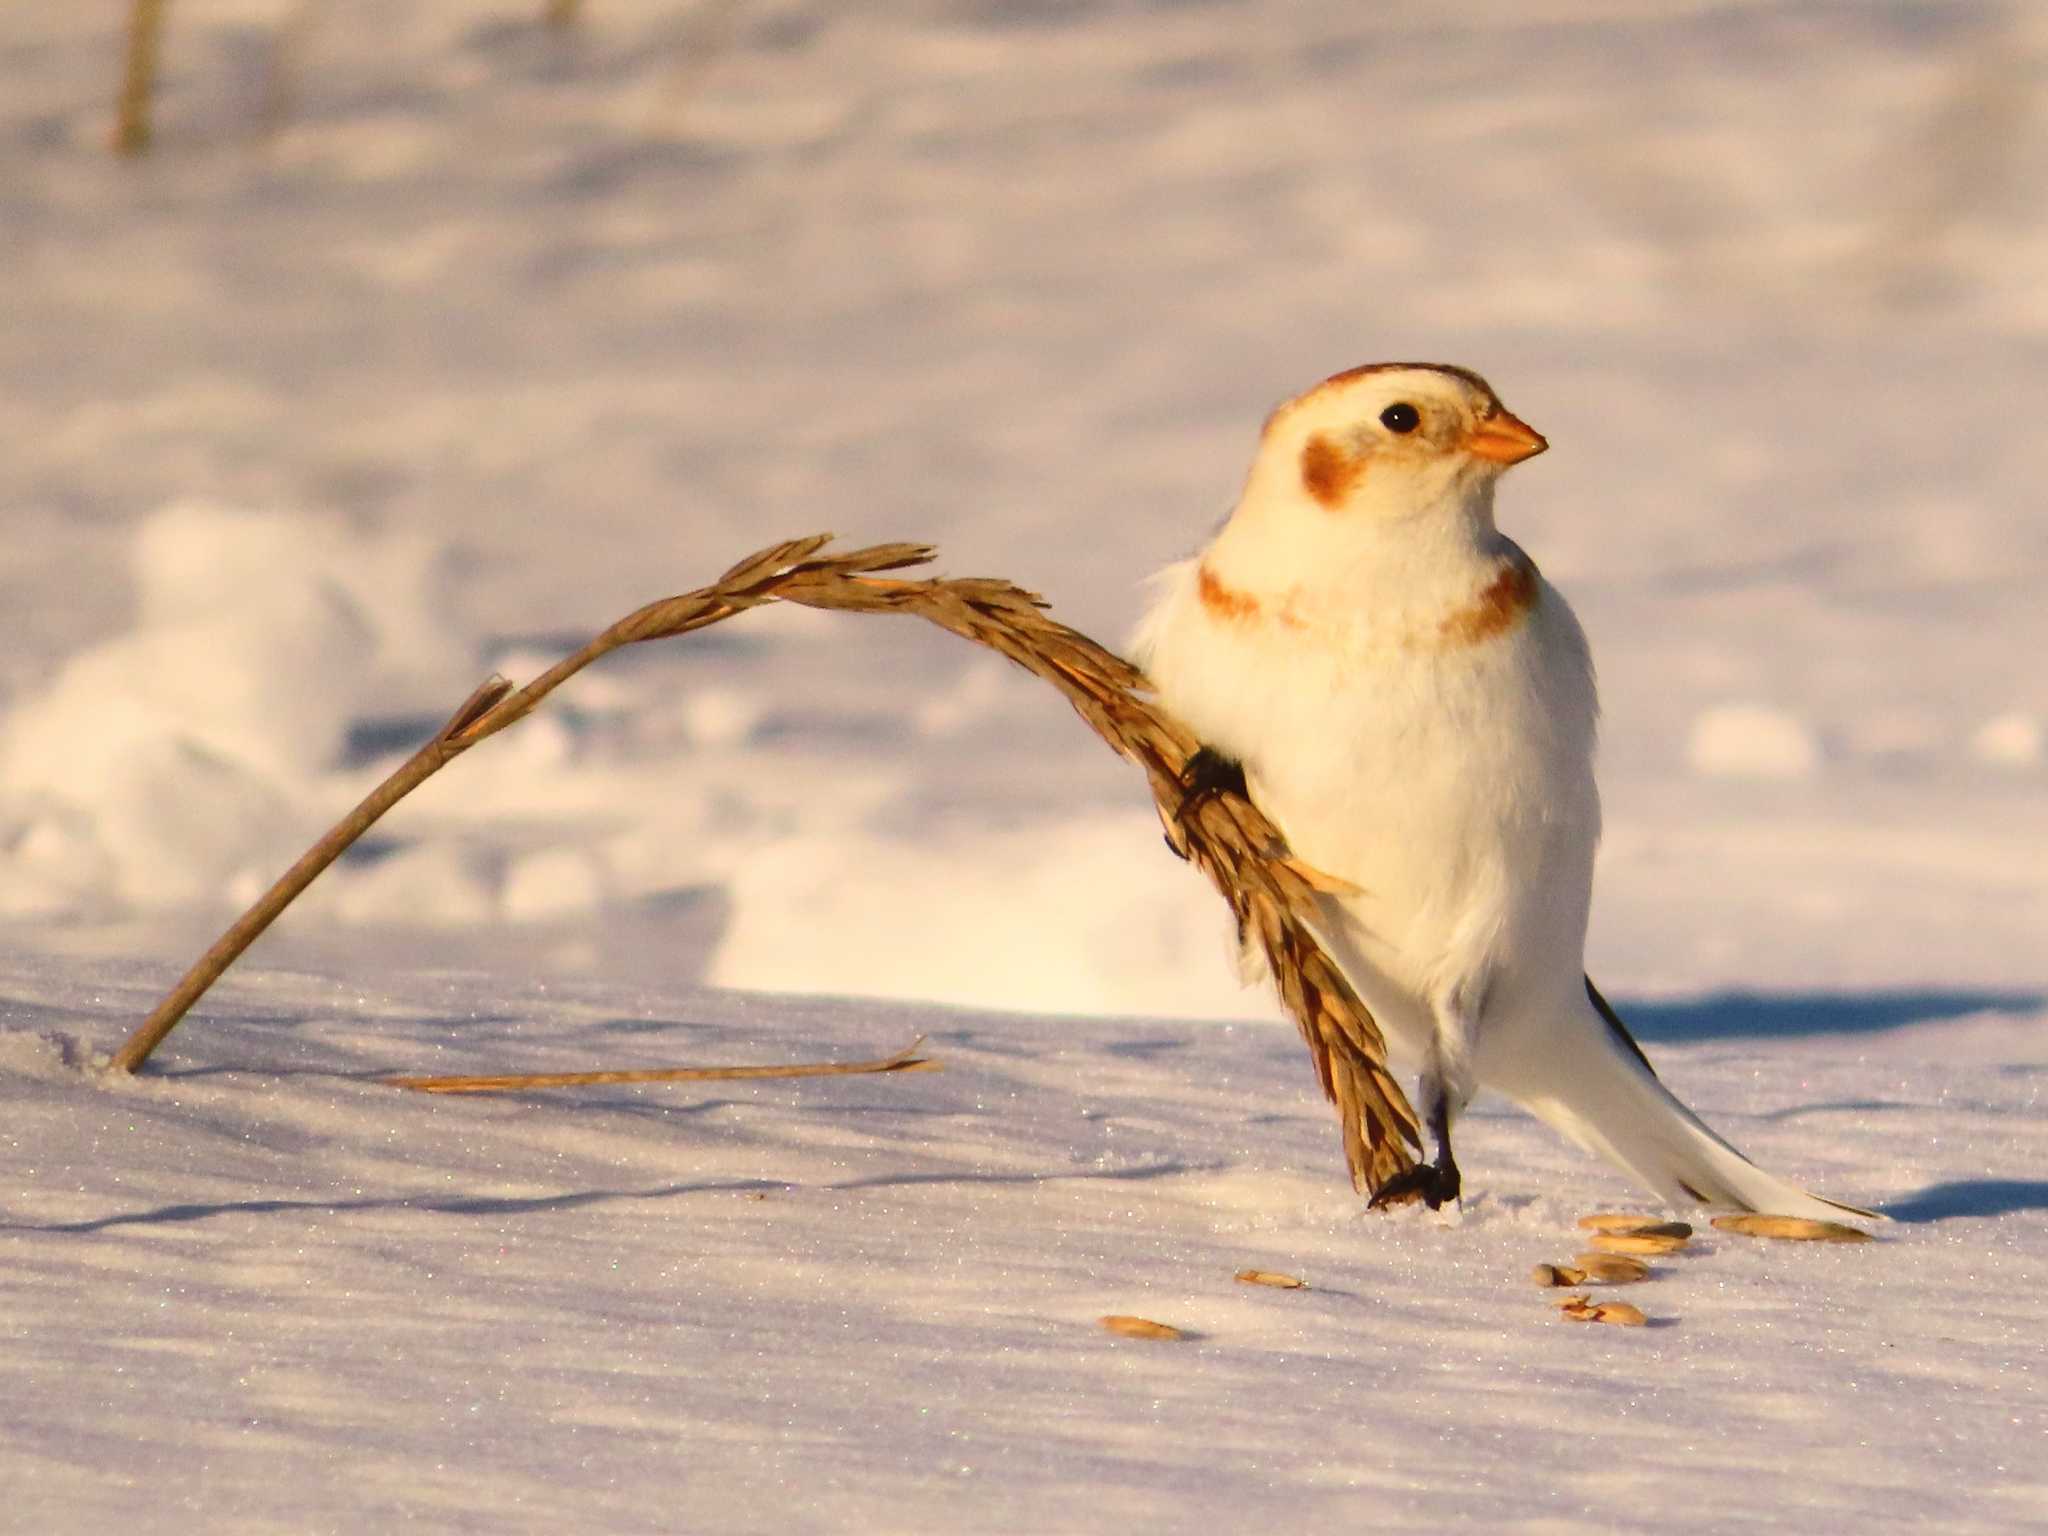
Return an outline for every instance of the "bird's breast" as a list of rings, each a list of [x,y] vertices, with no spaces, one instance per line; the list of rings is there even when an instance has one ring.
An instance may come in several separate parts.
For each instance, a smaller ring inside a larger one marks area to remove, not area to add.
[[[1552,912],[1561,921],[1556,949],[1572,950],[1580,932],[1600,814],[1591,766],[1597,708],[1584,635],[1561,597],[1515,549],[1430,599],[1345,605],[1334,592],[1305,585],[1248,591],[1206,563],[1186,566],[1147,627],[1145,661],[1165,703],[1207,743],[1244,762],[1255,797],[1306,861],[1363,888],[1363,896],[1345,904],[1405,976],[1416,979]]]
[[[1338,588],[1302,582],[1263,592],[1232,584],[1205,559],[1195,565],[1195,597],[1204,618],[1249,642],[1264,638],[1329,652],[1336,659],[1380,653],[1454,652],[1486,644],[1524,625],[1540,598],[1541,582],[1533,563],[1518,549],[1510,549],[1478,580],[1447,593],[1433,591],[1382,593],[1375,599]]]

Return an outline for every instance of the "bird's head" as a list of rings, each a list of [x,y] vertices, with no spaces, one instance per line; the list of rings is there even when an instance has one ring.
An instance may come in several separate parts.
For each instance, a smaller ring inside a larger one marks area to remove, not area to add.
[[[1492,484],[1503,470],[1546,449],[1544,438],[1504,408],[1490,387],[1476,373],[1443,364],[1376,364],[1339,373],[1275,409],[1266,424],[1244,499],[1307,518],[1365,523],[1406,521],[1469,507],[1490,507]]]

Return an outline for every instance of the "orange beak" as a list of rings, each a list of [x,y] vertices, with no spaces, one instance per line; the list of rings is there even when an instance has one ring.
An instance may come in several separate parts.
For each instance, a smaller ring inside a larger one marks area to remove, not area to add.
[[[1481,422],[1466,439],[1463,447],[1474,456],[1506,467],[1544,452],[1548,446],[1546,439],[1508,411],[1503,409],[1495,415]]]

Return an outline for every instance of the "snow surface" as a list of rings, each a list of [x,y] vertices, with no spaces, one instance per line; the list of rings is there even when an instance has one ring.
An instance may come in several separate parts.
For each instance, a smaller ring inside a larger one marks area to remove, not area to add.
[[[1670,1081],[1754,1154],[1831,1192],[1885,1202],[1898,1218],[1877,1246],[1774,1245],[1710,1232],[1625,1295],[1653,1320],[1641,1331],[1563,1323],[1526,1271],[1576,1251],[1578,1212],[1637,1203],[1623,1185],[1523,1115],[1482,1107],[1462,1132],[1476,1193],[1459,1216],[1368,1214],[1339,1177],[1335,1132],[1290,1035],[1264,1026],[1038,1016],[533,979],[501,970],[374,977],[254,969],[226,985],[148,1078],[108,1081],[86,1058],[146,1007],[158,979],[137,965],[13,961],[0,1040],[0,1266],[6,1299],[0,1385],[12,1517],[23,1530],[185,1529],[740,1530],[1178,1530],[1203,1513],[1243,1526],[1385,1521],[1473,1528],[2037,1529],[2048,1500],[2048,1368],[2041,1325],[2048,1266],[2044,1042],[2003,1019],[1955,1027],[1696,1043],[1659,1052]],[[871,1058],[921,1032],[945,1065],[940,1073],[786,1083],[597,1088],[494,1099],[420,1097],[381,1086],[380,1073]],[[1180,1344],[1112,1338],[1095,1320],[1123,1312],[1188,1329]],[[1245,1266],[1300,1276],[1299,1293],[1235,1284]]]
[[[2030,4],[1607,0],[1416,3],[605,0],[560,36],[523,0],[183,0],[170,10],[157,153],[130,165],[103,152],[120,7],[0,9],[0,986],[0,1475],[25,1529],[333,1529],[1097,1529],[1367,1517],[1498,1527],[1867,1523],[2040,1529],[2048,1213],[2040,1090],[2048,1016],[2048,557],[2037,402],[2048,353],[2048,21]],[[1620,1183],[1497,1103],[1474,1112],[1462,1219],[1360,1213],[1293,1032],[1231,978],[1220,908],[1164,850],[1141,788],[1039,683],[921,627],[779,610],[608,661],[415,796],[323,880],[135,1084],[90,1069],[229,916],[494,668],[523,680],[616,615],[797,532],[938,542],[946,571],[1017,578],[1108,641],[1129,632],[1147,572],[1185,553],[1227,505],[1270,403],[1342,365],[1408,355],[1477,366],[1555,446],[1503,485],[1502,518],[1579,607],[1603,673],[1607,817],[1591,961],[1682,1094],[1766,1164],[1899,1218],[1876,1248],[1812,1251],[1716,1238],[1638,1294],[1659,1326],[1637,1333],[1560,1324],[1521,1277]],[[895,1079],[422,1102],[375,1085],[375,1072],[874,1055],[926,1029],[947,1071]],[[1181,1346],[1110,1339],[1092,1319],[1121,1310],[1190,1326]],[[1246,1264],[1305,1274],[1300,1294],[1233,1286]]]
[[[1654,1319],[1642,1332],[1562,1323],[1525,1272],[1575,1250],[1574,1214],[1633,1196],[1525,1116],[1481,1109],[1463,1132],[1479,1192],[1457,1218],[1370,1215],[1337,1176],[1335,1134],[1292,1037],[1266,1026],[1059,1018],[506,977],[505,970],[348,980],[302,971],[251,971],[225,986],[150,1078],[109,1082],[83,1059],[148,1005],[157,978],[134,966],[12,962],[0,1052],[0,1269],[7,1281],[0,1387],[13,1515],[23,1530],[105,1530],[119,1519],[196,1530],[800,1530],[1168,1530],[1203,1512],[1319,1529],[1356,1517],[1479,1528],[1776,1527],[2037,1530],[2048,1498],[2045,1221],[2048,1051],[2003,1019],[1969,1052],[1954,1027],[1694,1044],[1660,1053],[1672,1083],[1754,1153],[1825,1189],[1886,1202],[1899,1219],[1872,1248],[1764,1243],[1711,1233],[1627,1295]],[[880,1056],[925,1031],[942,1072],[828,1081],[611,1087],[487,1100],[399,1095],[378,1073]],[[1190,1330],[1182,1344],[1115,1339],[1095,1321],[1128,1312]],[[1234,1284],[1247,1265],[1306,1278],[1300,1293]]]

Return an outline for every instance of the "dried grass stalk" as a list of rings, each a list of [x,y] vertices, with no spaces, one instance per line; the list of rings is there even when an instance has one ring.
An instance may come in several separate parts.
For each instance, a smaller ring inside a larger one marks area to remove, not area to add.
[[[1242,934],[1260,947],[1284,1004],[1309,1047],[1319,1081],[1338,1111],[1348,1167],[1356,1190],[1369,1193],[1412,1165],[1411,1148],[1420,1149],[1418,1121],[1386,1064],[1385,1041],[1375,1021],[1314,935],[1323,914],[1316,878],[1293,858],[1277,830],[1249,800],[1231,793],[1199,798],[1189,805],[1182,773],[1200,743],[1148,697],[1149,683],[1131,664],[1044,613],[1044,600],[1007,582],[981,579],[882,580],[868,577],[849,582],[793,581],[780,595],[813,607],[913,614],[996,651],[1052,684],[1107,744],[1144,770],[1172,846],[1200,869],[1230,906]]]
[[[112,147],[118,154],[133,156],[147,151],[152,140],[151,111],[166,0],[131,0],[122,80],[117,102]]]
[[[915,1055],[926,1039],[922,1035],[904,1049],[885,1058],[859,1062],[689,1068],[662,1068],[484,1076],[399,1076],[383,1079],[390,1086],[433,1094],[462,1094],[504,1092],[559,1087],[689,1081],[722,1081],[864,1075],[939,1069],[938,1061]]]
[[[1293,860],[1277,831],[1247,799],[1229,793],[1188,801],[1182,775],[1198,744],[1190,732],[1143,695],[1150,685],[1131,664],[1046,614],[1044,600],[1005,581],[979,578],[903,580],[880,574],[928,562],[935,552],[927,545],[896,543],[826,554],[829,534],[774,544],[745,558],[707,587],[648,605],[626,616],[522,689],[495,677],[480,687],[425,746],[310,850],[202,957],[114,1057],[117,1069],[135,1071],[204,991],[324,868],[402,797],[462,752],[522,719],[573,674],[624,645],[682,635],[768,602],[785,601],[821,609],[916,616],[997,652],[1058,688],[1087,725],[1146,774],[1171,846],[1204,873],[1230,906],[1242,934],[1263,953],[1283,1003],[1299,1025],[1324,1091],[1337,1108],[1353,1186],[1368,1193],[1409,1167],[1420,1144],[1416,1117],[1385,1064],[1385,1042],[1375,1022],[1315,937],[1323,914],[1317,874]]]

